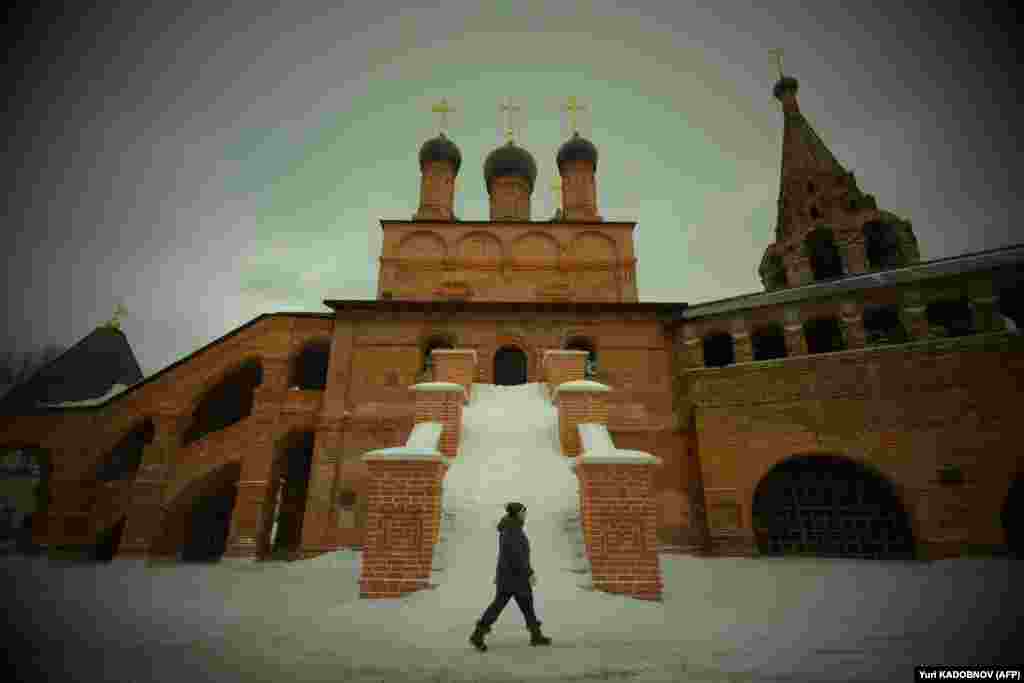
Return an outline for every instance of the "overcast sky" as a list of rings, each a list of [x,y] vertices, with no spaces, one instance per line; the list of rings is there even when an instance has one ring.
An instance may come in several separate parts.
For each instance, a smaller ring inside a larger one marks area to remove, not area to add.
[[[773,236],[781,144],[781,112],[770,91],[777,75],[769,49],[783,47],[785,71],[800,80],[800,107],[843,165],[855,171],[862,189],[914,225],[924,260],[1020,243],[1021,198],[1009,187],[1022,149],[1012,121],[1024,119],[1017,103],[1006,18],[939,16],[930,4],[804,3],[650,2],[641,10],[605,2],[449,2],[432,9],[406,9],[389,0],[351,3],[206,2],[184,11],[174,2],[141,11],[142,2],[63,17],[57,5],[37,12],[35,25],[19,29],[22,54],[8,60],[16,87],[7,98],[14,116],[6,164],[4,349],[29,350],[51,342],[70,346],[110,316],[118,302],[130,310],[122,325],[147,376],[265,311],[324,311],[323,298],[374,298],[381,219],[409,219],[418,204],[418,147],[438,130],[430,105],[445,96],[458,108],[448,130],[463,154],[455,211],[464,221],[488,218],[482,160],[500,141],[499,103],[507,95],[524,107],[517,140],[537,158],[540,174],[532,205],[535,219],[553,213],[554,156],[568,129],[559,105],[574,94],[590,107],[583,129],[601,151],[597,181],[599,210],[607,219],[639,221],[636,237],[640,299],[696,303],[761,290],[756,267]]]

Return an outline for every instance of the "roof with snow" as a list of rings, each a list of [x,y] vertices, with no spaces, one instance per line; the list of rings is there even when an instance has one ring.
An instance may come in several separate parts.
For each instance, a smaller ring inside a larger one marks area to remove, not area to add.
[[[32,411],[39,403],[52,404],[86,401],[106,396],[114,385],[129,386],[143,380],[143,372],[123,332],[111,326],[100,326],[62,354],[41,368],[25,382],[12,388],[0,400],[0,413],[8,414]]]

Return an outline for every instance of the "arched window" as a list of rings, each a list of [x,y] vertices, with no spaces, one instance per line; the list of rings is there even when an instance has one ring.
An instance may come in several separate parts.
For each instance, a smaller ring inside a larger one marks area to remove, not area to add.
[[[864,308],[863,321],[867,344],[895,344],[904,343],[909,339],[906,330],[900,318],[898,308],[894,306],[876,306]]]
[[[152,420],[147,419],[126,435],[116,444],[99,466],[96,473],[97,481],[116,481],[134,478],[137,471],[141,464],[145,445],[152,443],[155,433],[155,429]]]
[[[942,336],[953,337],[969,335],[974,333],[973,315],[968,302],[964,299],[947,299],[929,303],[926,307],[926,315],[929,325],[929,330]]]
[[[724,332],[717,332],[705,336],[703,340],[703,345],[704,361],[705,367],[721,367],[735,363],[734,341],[731,334]]]
[[[757,361],[782,358],[787,356],[784,331],[781,325],[775,323],[757,328],[752,332],[751,337],[753,352],[753,359]]]
[[[831,230],[824,228],[817,228],[808,234],[804,244],[807,255],[809,259],[814,279],[819,281],[843,276],[843,269],[839,251],[835,243]]]
[[[810,354],[824,353],[843,350],[844,344],[842,329],[837,318],[829,317],[810,320],[804,323],[804,332],[808,350]]]
[[[903,253],[896,228],[890,224],[877,221],[870,221],[863,226],[866,256],[869,268],[875,269],[899,267],[905,265],[907,260]]]
[[[328,367],[330,352],[330,340],[315,340],[306,344],[295,359],[290,386],[305,390],[322,390],[326,389]]]
[[[248,360],[227,375],[204,395],[195,409],[192,422],[183,435],[183,444],[187,445],[213,432],[218,431],[238,422],[251,414],[254,391],[262,382],[262,364],[257,360]]]

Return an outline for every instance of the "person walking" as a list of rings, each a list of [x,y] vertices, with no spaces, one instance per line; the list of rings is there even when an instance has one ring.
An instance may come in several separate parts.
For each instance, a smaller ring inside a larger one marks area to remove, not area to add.
[[[495,581],[496,595],[479,620],[469,640],[481,653],[488,650],[483,638],[513,596],[525,619],[527,628],[531,635],[530,645],[551,645],[551,640],[542,634],[534,609],[532,586],[536,584],[536,578],[530,563],[530,553],[529,542],[523,529],[527,510],[521,503],[511,502],[506,505],[506,514],[497,525],[499,536],[499,549]]]

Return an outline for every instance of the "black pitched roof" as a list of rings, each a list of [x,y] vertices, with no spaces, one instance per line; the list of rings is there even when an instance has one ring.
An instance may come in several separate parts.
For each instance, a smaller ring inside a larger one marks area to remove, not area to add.
[[[96,329],[55,359],[41,368],[25,382],[12,388],[0,401],[0,413],[8,414],[19,409],[34,407],[37,402],[53,403],[91,399],[104,395],[114,384],[133,385],[143,379],[143,372],[123,332],[113,327],[101,326]]]

